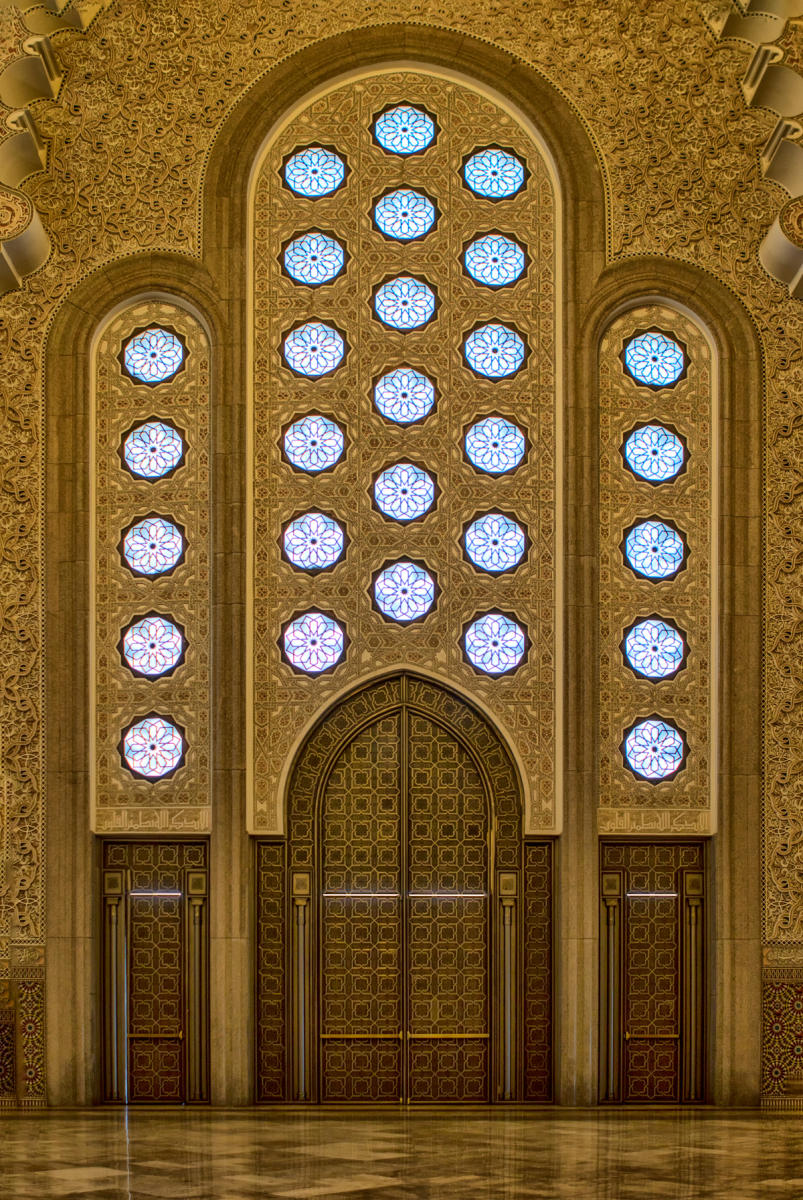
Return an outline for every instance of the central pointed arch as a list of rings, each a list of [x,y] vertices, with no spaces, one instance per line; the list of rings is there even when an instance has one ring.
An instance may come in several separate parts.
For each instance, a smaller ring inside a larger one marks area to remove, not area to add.
[[[400,672],[357,688],[328,711],[308,737],[297,758],[288,783],[288,907],[291,914],[285,1011],[281,1016],[263,989],[260,994],[259,1063],[262,1096],[277,1095],[283,1069],[282,1030],[288,1030],[289,1098],[304,1100],[431,1101],[549,1099],[551,1088],[551,844],[521,842],[521,780],[508,748],[485,716],[451,689],[413,672]],[[263,936],[260,946],[261,979],[269,989],[271,950]],[[528,1000],[517,1024],[514,1013],[520,987]],[[276,844],[262,843],[263,869]]]

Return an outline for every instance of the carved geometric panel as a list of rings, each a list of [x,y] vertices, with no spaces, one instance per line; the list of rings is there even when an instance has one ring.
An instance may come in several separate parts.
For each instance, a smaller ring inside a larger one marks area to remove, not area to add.
[[[538,843],[527,842],[524,846],[523,899],[524,951],[523,967],[524,977],[522,1018],[524,1030],[524,1100],[547,1101],[552,1098],[552,866],[553,846],[550,842]]]
[[[768,968],[763,972],[763,1043],[761,1088],[762,1102],[765,1106],[803,1109],[803,969]]]
[[[285,1084],[285,940],[286,921],[285,896],[285,848],[283,844],[263,842],[257,844],[257,1100],[283,1100]]]
[[[481,701],[508,731],[521,757],[530,794],[526,828],[554,828],[556,508],[555,341],[555,196],[541,152],[514,119],[491,100],[453,81],[414,72],[391,72],[337,88],[314,101],[275,136],[257,176],[254,201],[253,576],[253,749],[249,825],[253,832],[281,833],[284,822],[279,785],[295,741],[317,712],[365,675],[404,662],[451,678]],[[292,671],[278,644],[280,631],[293,614],[310,609],[330,614],[345,627],[349,640],[343,659],[327,674],[309,676]],[[525,660],[511,674],[485,675],[471,667],[461,647],[462,630],[479,611],[516,613],[532,643]],[[404,626],[384,618],[371,601],[371,578],[386,561],[404,558],[423,564],[438,582],[436,599],[425,619]],[[518,568],[494,576],[473,566],[462,549],[462,529],[478,512],[513,512],[528,534],[528,549]],[[345,551],[331,570],[298,573],[281,553],[281,528],[299,512],[332,514],[348,534]],[[499,412],[521,424],[530,446],[518,470],[493,475],[475,469],[463,453],[464,430],[480,417]],[[438,486],[437,502],[418,520],[398,523],[381,514],[373,502],[372,481],[384,468],[401,461],[421,464]],[[470,372],[461,349],[469,329],[495,319],[521,330],[530,352],[520,372],[511,378],[487,379]],[[527,270],[517,284],[497,289],[480,286],[461,269],[464,244],[498,225],[527,248]],[[300,415],[319,413],[343,426],[345,450],[333,468],[312,474],[292,469],[281,447],[282,431]],[[401,274],[424,280],[439,296],[434,318],[423,328],[401,333],[378,322],[372,309],[374,287],[389,276]],[[497,204],[473,194],[461,181],[462,158],[480,145],[510,146],[530,172],[518,194]],[[402,99],[435,114],[441,131],[425,154],[406,157],[384,153],[370,136],[373,114]],[[281,338],[297,324],[312,320],[334,325],[347,340],[342,366],[315,379],[292,373],[282,361]],[[418,423],[399,424],[384,418],[372,399],[375,379],[405,364],[433,379],[438,392],[431,413]],[[401,185],[432,197],[442,214],[427,236],[402,243],[382,236],[370,217],[376,198]],[[312,229],[341,241],[349,257],[335,281],[318,288],[297,285],[282,266],[281,246]],[[294,150],[311,145],[333,146],[349,167],[343,187],[314,201],[300,197],[282,183],[283,163]]]
[[[671,834],[713,832],[715,819],[711,765],[713,672],[711,614],[715,545],[712,512],[713,384],[710,346],[696,325],[678,311],[656,304],[630,311],[610,324],[601,342],[599,363],[600,391],[600,832]],[[683,731],[687,746],[684,769],[657,784],[638,777],[624,767],[621,746],[625,730],[638,720],[657,714]],[[672,676],[654,680],[635,673],[626,663],[622,647],[624,634],[637,620],[655,616],[681,630],[688,648],[684,666]],[[625,562],[622,537],[633,524],[653,517],[674,523],[686,540],[685,566],[674,576],[654,580],[635,573]],[[642,331],[661,330],[685,347],[687,368],[674,385],[657,389],[637,383],[622,363],[623,347]],[[656,484],[626,468],[623,450],[628,434],[647,425],[671,429],[686,443],[685,463],[676,475]]]
[[[209,695],[210,515],[209,468],[210,351],[205,331],[184,309],[167,302],[154,300],[132,306],[116,316],[103,330],[95,354],[93,441],[92,632],[95,667],[92,692],[95,757],[92,800],[93,828],[99,832],[200,832],[210,828]],[[133,721],[155,711],[182,728],[188,748],[176,773],[152,781],[123,767],[120,749],[121,732]],[[175,669],[161,676],[137,675],[123,663],[120,646],[122,633],[136,619],[156,612],[183,629],[186,647]],[[134,520],[156,513],[182,529],[186,545],[177,567],[163,574],[135,574],[121,562],[121,536]],[[181,370],[154,388],[134,381],[123,369],[119,357],[122,345],[142,326],[163,326],[175,331],[186,345]],[[177,431],[183,443],[183,456],[173,471],[151,477],[126,469],[124,455],[127,434],[153,419]]]

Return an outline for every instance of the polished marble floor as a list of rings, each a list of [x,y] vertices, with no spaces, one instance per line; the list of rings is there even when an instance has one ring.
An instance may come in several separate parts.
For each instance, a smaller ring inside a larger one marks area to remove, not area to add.
[[[89,1200],[302,1200],[525,1200],[703,1200],[710,1197],[745,1200],[803,1200],[803,1117],[741,1111],[459,1110],[418,1111],[156,1110],[0,1113],[0,1197],[4,1200],[45,1200],[52,1197],[85,1197]]]

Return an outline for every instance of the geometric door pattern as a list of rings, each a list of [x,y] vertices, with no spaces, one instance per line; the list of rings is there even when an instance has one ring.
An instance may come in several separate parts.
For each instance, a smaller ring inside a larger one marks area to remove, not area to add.
[[[702,1041],[702,1019],[696,1019],[701,991],[703,933],[695,917],[702,900],[704,853],[703,843],[602,843],[603,880],[609,884],[618,875],[621,880],[621,988],[619,1029],[621,1064],[621,1100],[625,1102],[676,1102],[700,1097],[685,1094],[689,1085],[687,1068],[691,1057],[696,1057]]]
[[[119,1040],[124,1064],[119,1089],[107,1087],[106,1099],[118,1099],[130,1103],[175,1103],[206,1099],[205,906],[207,846],[200,842],[104,842],[103,846],[104,904],[104,1010],[106,1057]]]
[[[284,846],[275,841],[257,843],[258,1025],[257,1037],[258,1099],[309,1099],[323,1101],[477,1101],[551,1098],[551,844],[527,844],[527,872],[522,872],[520,789],[515,768],[499,737],[482,716],[447,689],[408,673],[365,686],[342,702],[317,726],[298,756],[289,783],[287,871]],[[279,887],[283,874],[289,880],[283,905]],[[523,929],[523,911],[532,913],[532,929]],[[504,1018],[503,992],[513,999]],[[497,895],[502,878],[510,900]],[[520,996],[528,998],[513,1024]]]

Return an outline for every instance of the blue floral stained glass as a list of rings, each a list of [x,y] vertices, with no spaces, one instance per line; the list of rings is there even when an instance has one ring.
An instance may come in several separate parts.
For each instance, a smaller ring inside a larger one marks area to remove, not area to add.
[[[476,152],[466,161],[463,170],[463,176],[468,187],[477,195],[489,199],[496,200],[511,197],[523,187],[525,176],[524,166],[518,158],[509,152],[492,147]]]
[[[122,543],[122,553],[127,564],[136,573],[148,576],[156,576],[174,568],[180,560],[184,552],[184,539],[179,529],[168,519],[156,516],[144,518],[132,525],[124,535]]]
[[[464,251],[464,262],[466,269],[472,278],[479,283],[494,288],[498,288],[513,283],[521,276],[526,264],[525,252],[519,244],[510,238],[500,234],[488,234],[474,240]]]
[[[682,766],[685,755],[685,744],[683,736],[672,724],[658,718],[651,718],[638,723],[626,734],[623,747],[625,761],[632,771],[643,779],[656,782],[670,778],[676,774]]]
[[[284,251],[283,260],[287,273],[297,282],[313,286],[317,286],[331,282],[341,273],[345,263],[345,254],[342,245],[334,238],[318,232],[311,232],[294,239],[288,244]]]
[[[159,421],[148,421],[132,430],[125,438],[122,449],[123,460],[132,474],[148,480],[156,480],[167,475],[178,466],[184,456],[184,443],[177,430],[167,423]]]
[[[433,504],[435,496],[435,482],[428,473],[412,464],[402,462],[382,471],[376,479],[374,485],[374,497],[378,508],[386,515],[401,522],[414,520],[424,515]]]
[[[515,621],[506,615],[496,612],[489,612],[472,622],[466,630],[464,636],[464,646],[467,657],[474,667],[487,674],[500,675],[513,670],[521,663],[526,651],[527,641],[524,629]]]
[[[492,416],[483,419],[472,426],[465,435],[465,451],[471,463],[480,470],[492,474],[502,474],[512,470],[519,465],[525,455],[526,443],[524,434],[516,425],[501,417]]]
[[[285,454],[291,464],[300,470],[315,473],[332,468],[343,455],[345,444],[343,432],[335,422],[326,417],[315,414],[303,417],[295,421],[286,429],[283,439],[283,446]]]
[[[627,464],[635,475],[653,484],[666,482],[676,477],[684,463],[685,453],[683,444],[676,434],[663,426],[650,424],[637,428],[628,436],[623,448],[623,454]]]
[[[521,560],[526,548],[526,534],[518,523],[503,514],[491,512],[473,521],[465,530],[464,543],[469,558],[477,567],[492,573],[500,573],[511,569],[517,565]]]
[[[342,626],[331,617],[316,611],[310,611],[293,619],[285,626],[282,636],[282,647],[285,657],[292,667],[300,672],[313,675],[332,669],[342,657],[345,649],[345,635]]]
[[[283,342],[283,356],[288,367],[296,373],[310,377],[320,377],[334,370],[343,360],[345,352],[345,342],[341,334],[331,326],[319,321],[309,321],[299,326],[285,335]]]
[[[499,323],[492,323],[477,328],[470,333],[464,342],[464,354],[468,364],[475,373],[491,379],[500,379],[515,374],[523,364],[525,356],[525,346],[521,337],[513,330]]]
[[[683,661],[685,645],[682,635],[673,625],[656,618],[649,618],[635,624],[626,634],[623,645],[625,658],[634,671],[651,680],[667,679],[677,673]]]
[[[344,530],[337,521],[319,512],[309,512],[294,519],[285,528],[283,536],[283,544],[285,555],[292,564],[301,569],[311,571],[325,570],[335,564],[342,555],[345,544]]]
[[[673,577],[679,570],[683,563],[685,552],[684,538],[672,527],[660,521],[648,520],[635,525],[626,536],[624,550],[626,560],[634,572],[652,580],[661,580]]]
[[[176,770],[181,763],[186,747],[182,734],[173,722],[161,716],[153,715],[137,721],[124,731],[122,741],[122,752],[125,763],[133,773],[153,781],[164,777]]]
[[[345,162],[337,153],[324,148],[312,146],[296,153],[289,158],[284,167],[284,179],[288,186],[299,195],[313,199],[333,193],[341,186],[345,178]]]
[[[671,387],[681,376],[685,367],[685,358],[684,351],[678,343],[668,336],[656,331],[649,331],[633,338],[627,345],[624,352],[624,360],[627,369],[637,382],[655,388]]]
[[[374,595],[376,603],[382,613],[394,620],[405,623],[422,618],[432,607],[435,597],[435,582],[433,576],[423,568],[409,561],[400,561],[385,568],[378,573],[374,581]]]
[[[180,629],[166,617],[151,614],[136,621],[125,630],[122,640],[122,651],[125,661],[132,670],[147,677],[156,678],[173,669],[180,660],[185,648],[185,641]]]
[[[410,241],[424,236],[433,228],[436,217],[435,206],[427,196],[410,188],[402,188],[389,193],[378,200],[374,207],[374,221],[378,229],[388,237],[402,241]]]
[[[421,327],[431,320],[435,312],[436,303],[435,294],[427,284],[417,278],[409,276],[400,276],[385,283],[376,292],[374,298],[374,307],[377,317],[386,325],[401,331],[406,331]]]
[[[422,420],[432,410],[435,400],[435,387],[432,381],[422,373],[411,368],[403,367],[396,369],[381,377],[374,386],[374,402],[379,412],[387,419],[402,424],[408,424]]]
[[[403,156],[419,153],[427,148],[433,141],[435,134],[435,123],[426,111],[413,106],[404,104],[387,110],[378,116],[374,124],[374,136],[381,147],[389,152]]]
[[[129,340],[124,349],[123,360],[127,373],[136,380],[153,385],[166,381],[176,374],[182,364],[185,352],[181,341],[174,333],[159,327],[153,327],[138,334]]]

